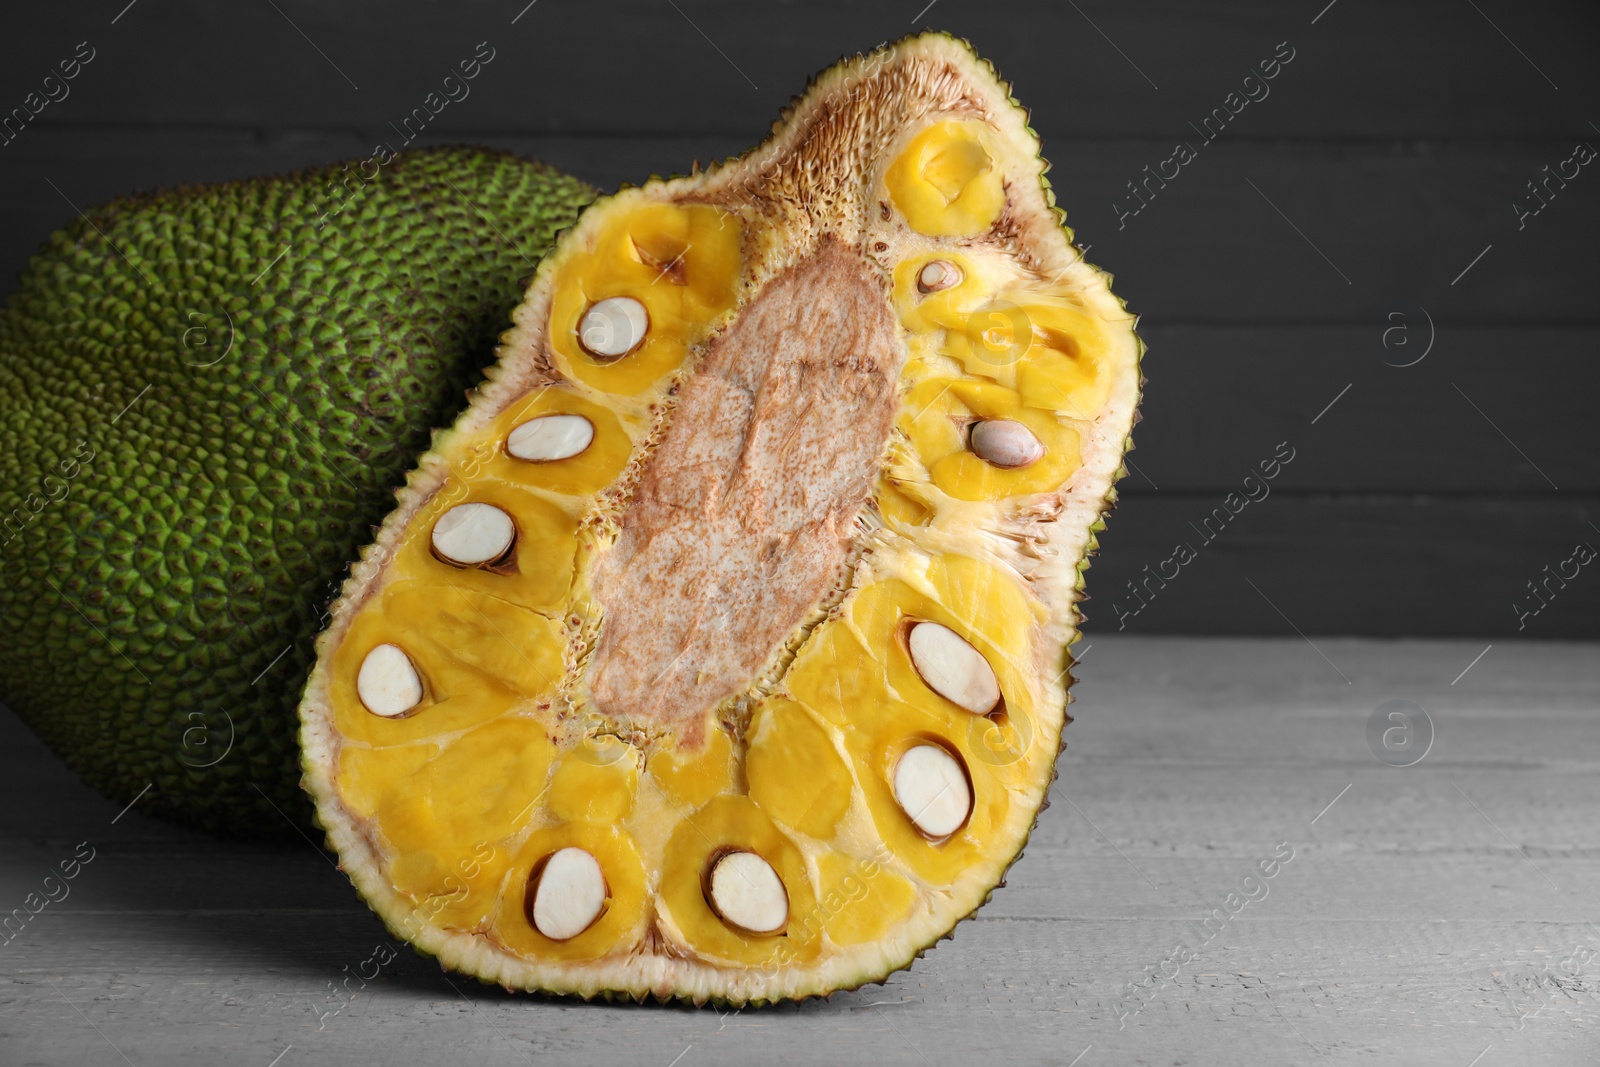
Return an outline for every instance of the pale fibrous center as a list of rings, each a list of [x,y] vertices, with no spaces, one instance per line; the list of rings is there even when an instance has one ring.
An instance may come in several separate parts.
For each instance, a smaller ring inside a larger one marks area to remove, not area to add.
[[[881,280],[839,245],[826,240],[815,253],[778,275],[747,305],[731,328],[715,340],[682,386],[662,441],[647,461],[614,547],[596,563],[591,582],[605,617],[590,676],[596,709],[616,719],[685,725],[681,735],[694,735],[705,710],[742,688],[824,595],[847,556],[855,517],[869,495],[896,409],[895,378],[903,355]]]

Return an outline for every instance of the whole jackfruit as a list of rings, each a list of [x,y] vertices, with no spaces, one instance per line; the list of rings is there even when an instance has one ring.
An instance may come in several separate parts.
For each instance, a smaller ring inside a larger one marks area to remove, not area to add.
[[[543,165],[484,149],[432,149],[391,155],[386,148],[372,158],[299,174],[141,195],[95,209],[49,239],[0,316],[0,697],[94,787],[120,803],[139,797],[139,810],[222,831],[285,831],[311,814],[298,786],[295,712],[328,600],[436,426],[449,420],[491,356],[494,338],[541,255],[594,192]]]
[[[1023,846],[1056,771],[1083,570],[1121,469],[1141,385],[1135,321],[1063,230],[1026,117],[989,67],[953,38],[928,34],[843,63],[820,77],[755,151],[702,173],[627,190],[592,205],[537,271],[486,383],[412,473],[399,503],[344,585],[301,708],[307,786],[345,870],[390,928],[449,966],[510,987],[576,994],[758,1003],[853,988],[903,967],[985,902]]]

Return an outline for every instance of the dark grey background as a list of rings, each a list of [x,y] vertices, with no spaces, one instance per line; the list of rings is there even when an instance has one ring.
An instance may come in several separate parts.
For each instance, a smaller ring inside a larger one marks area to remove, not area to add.
[[[0,40],[0,113],[9,112],[84,40],[96,51],[69,90],[0,150],[0,291],[9,292],[30,251],[81,208],[139,188],[248,176],[366,154],[484,40],[496,58],[429,126],[422,143],[483,142],[539,157],[608,189],[749,147],[813,73],[840,57],[929,25],[968,37],[1013,85],[1043,138],[1057,194],[1091,259],[1117,274],[1117,290],[1143,318],[1149,385],[1133,468],[1089,580],[1091,629],[1135,632],[1450,634],[1488,637],[1600,637],[1600,567],[1585,567],[1538,612],[1527,589],[1586,542],[1600,548],[1595,283],[1599,273],[1600,166],[1587,166],[1520,228],[1514,205],[1581,140],[1600,147],[1600,12],[1593,4],[1455,0],[1395,5],[1368,0],[1293,3],[1041,2],[758,3],[687,0],[373,2],[110,0],[11,12]],[[1295,58],[1139,215],[1119,221],[1113,205],[1145,167],[1166,158],[1283,41]],[[1286,440],[1295,461],[1209,545],[1192,529]],[[1200,554],[1140,612],[1126,586],[1183,540]]]

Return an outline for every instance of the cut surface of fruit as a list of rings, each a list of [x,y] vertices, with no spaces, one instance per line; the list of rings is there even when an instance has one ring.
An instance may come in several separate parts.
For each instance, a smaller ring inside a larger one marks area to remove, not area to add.
[[[930,33],[825,72],[761,148],[700,173],[622,191],[588,209],[532,281],[487,384],[423,460],[338,602],[301,709],[307,786],[345,870],[391,928],[453,968],[508,986],[571,994],[761,1003],[853,988],[904,967],[986,901],[1024,845],[1056,770],[1084,568],[1121,469],[1141,385],[1135,322],[1063,230],[1025,114],[964,43]]]

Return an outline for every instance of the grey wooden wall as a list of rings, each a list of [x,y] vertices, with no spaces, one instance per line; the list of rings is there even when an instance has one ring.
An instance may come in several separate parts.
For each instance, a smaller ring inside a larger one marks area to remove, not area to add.
[[[0,293],[40,241],[79,207],[139,188],[243,176],[366,154],[485,42],[494,55],[470,90],[432,119],[420,143],[480,141],[539,157],[606,187],[728,155],[758,140],[787,99],[832,60],[929,25],[970,38],[1031,109],[1071,224],[1143,320],[1149,387],[1133,470],[1089,581],[1091,628],[1133,632],[1467,634],[1493,639],[1600,637],[1600,566],[1582,565],[1580,543],[1600,547],[1595,282],[1600,276],[1600,166],[1585,165],[1579,143],[1600,147],[1599,11],[1589,3],[1492,0],[1263,2],[949,0],[878,3],[673,0],[390,2],[99,0],[11,14],[0,42],[0,112],[9,112],[76,51],[94,57],[42,112],[0,147]],[[1295,457],[1234,516],[1205,522],[1265,459]],[[1175,549],[1186,541],[1195,557],[1162,585]],[[1166,164],[1185,141],[1194,158]]]

